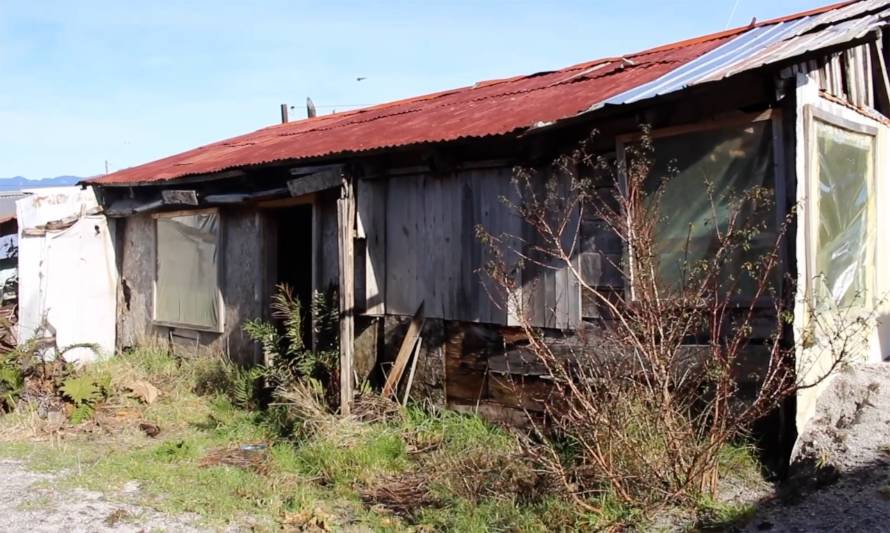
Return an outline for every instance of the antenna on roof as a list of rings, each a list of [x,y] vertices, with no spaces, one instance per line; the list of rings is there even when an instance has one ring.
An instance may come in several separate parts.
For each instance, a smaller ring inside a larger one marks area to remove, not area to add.
[[[737,9],[740,3],[740,0],[735,0],[735,1],[732,7],[728,18],[724,29],[729,29]]]
[[[307,117],[310,118],[316,117],[317,111],[316,113],[316,108],[311,98],[307,97],[306,99],[306,103]]]
[[[289,122],[288,112],[288,108],[287,104],[281,104],[280,107],[281,119],[281,123],[283,124]]]

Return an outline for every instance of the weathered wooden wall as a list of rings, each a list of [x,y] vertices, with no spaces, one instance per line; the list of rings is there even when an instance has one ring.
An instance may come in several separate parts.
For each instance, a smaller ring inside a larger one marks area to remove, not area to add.
[[[117,253],[120,261],[121,279],[118,300],[117,344],[119,348],[134,346],[148,342],[169,342],[186,347],[197,347],[228,354],[234,359],[245,362],[255,361],[258,354],[255,344],[242,331],[243,321],[263,315],[267,291],[263,254],[265,239],[262,238],[265,222],[262,212],[255,209],[221,209],[222,234],[222,273],[220,280],[224,303],[224,332],[217,333],[157,326],[152,323],[153,285],[156,264],[155,251],[155,220],[148,214],[132,216],[118,220]]]
[[[365,290],[366,314],[412,316],[423,301],[426,316],[431,318],[506,325],[512,322],[503,292],[483,271],[492,256],[488,246],[477,237],[477,227],[481,226],[494,235],[507,235],[530,238],[530,231],[520,218],[502,199],[517,200],[510,166],[459,171],[440,176],[429,173],[393,176],[358,182],[359,237],[363,238],[365,250]],[[522,273],[522,301],[531,306],[533,320],[536,325],[560,328],[574,327],[580,320],[580,293],[577,284],[566,270],[553,263],[554,268],[526,267]],[[508,254],[507,261],[517,259]]]

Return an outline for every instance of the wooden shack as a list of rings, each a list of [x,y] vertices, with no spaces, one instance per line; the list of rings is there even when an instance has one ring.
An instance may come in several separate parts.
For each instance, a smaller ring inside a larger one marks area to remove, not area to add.
[[[305,303],[313,292],[337,287],[340,301],[342,381],[346,406],[353,386],[395,359],[412,318],[423,308],[422,343],[412,392],[452,406],[497,412],[503,419],[535,406],[534,399],[516,399],[501,378],[520,371],[530,390],[542,385],[535,367],[512,362],[515,324],[508,307],[498,300],[481,271],[490,253],[475,235],[478,224],[494,232],[523,233],[522,222],[500,199],[512,195],[511,178],[516,167],[540,167],[596,130],[596,151],[620,159],[624,144],[646,124],[670,156],[702,158],[741,138],[747,148],[736,154],[748,177],[775,190],[777,221],[799,205],[782,268],[802,281],[791,298],[805,300],[808,282],[822,266],[813,232],[823,227],[818,207],[807,203],[817,191],[818,123],[860,135],[872,163],[845,179],[859,180],[869,197],[857,220],[845,220],[845,228],[860,227],[859,258],[848,265],[873,295],[890,288],[876,273],[890,266],[890,246],[880,244],[875,229],[889,222],[884,158],[890,101],[885,27],[890,11],[887,1],[865,0],[835,5],[613,58],[599,59],[560,70],[476,83],[472,86],[361,109],[281,124],[90,180],[115,228],[119,280],[117,343],[122,348],[156,337],[177,345],[209,347],[243,360],[259,361],[258,349],[241,330],[245,320],[266,314],[274,284],[287,281]],[[568,333],[599,317],[597,306],[583,298],[576,279],[563,270],[524,269],[519,276],[537,326]],[[592,218],[580,222],[578,263],[589,283],[621,296],[627,283],[610,265],[621,259],[622,245],[599,220]],[[704,188],[689,182],[677,212],[695,210]],[[876,331],[875,357],[888,353]]]

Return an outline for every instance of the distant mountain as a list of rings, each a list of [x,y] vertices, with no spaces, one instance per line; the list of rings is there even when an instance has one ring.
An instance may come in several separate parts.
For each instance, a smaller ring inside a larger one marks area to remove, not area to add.
[[[39,179],[30,179],[19,176],[7,178],[0,178],[0,192],[13,191],[18,191],[24,189],[47,187],[66,186],[73,185],[82,180],[81,177],[65,175],[51,178]]]

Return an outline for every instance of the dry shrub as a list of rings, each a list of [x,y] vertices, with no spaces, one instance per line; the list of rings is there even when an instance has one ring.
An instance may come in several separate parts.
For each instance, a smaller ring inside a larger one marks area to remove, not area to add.
[[[310,380],[290,382],[287,386],[277,388],[274,394],[276,401],[270,405],[284,407],[289,417],[295,421],[306,435],[315,435],[346,424],[341,423],[341,419],[331,410],[325,398],[324,391],[320,385]]]
[[[549,375],[554,390],[545,407],[550,426],[537,434],[546,445],[528,448],[581,508],[601,512],[595,500],[607,495],[633,508],[654,509],[667,504],[691,505],[703,495],[712,497],[717,489],[719,454],[729,443],[746,435],[754,423],[803,388],[815,386],[852,358],[871,322],[864,319],[811,317],[828,362],[802,382],[791,329],[795,280],[778,275],[791,214],[776,228],[772,189],[761,186],[735,191],[717,190],[706,176],[701,186],[710,199],[704,227],[713,232],[705,257],[689,256],[689,238],[681,257],[678,281],[664,282],[658,230],[674,213],[660,211],[660,201],[672,176],[652,176],[653,147],[645,135],[639,146],[628,147],[628,160],[617,166],[591,152],[591,139],[542,168],[517,168],[514,174],[515,194],[505,201],[526,226],[521,234],[495,234],[477,227],[478,238],[488,246],[491,260],[486,267],[495,301],[504,301],[526,334],[529,349]],[[599,314],[571,338],[554,338],[554,332],[542,329],[523,295],[528,293],[517,272],[561,271],[579,285],[584,298],[597,306]],[[594,221],[621,242],[625,255],[618,261],[601,254],[602,266],[616,271],[632,285],[632,294],[604,287],[580,271],[581,245],[592,237],[580,234],[583,220]],[[753,375],[739,374],[753,359]]]

